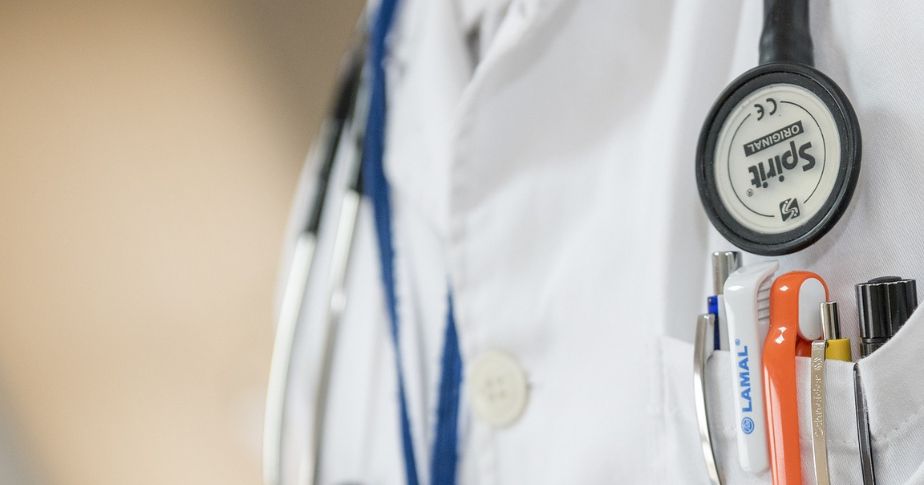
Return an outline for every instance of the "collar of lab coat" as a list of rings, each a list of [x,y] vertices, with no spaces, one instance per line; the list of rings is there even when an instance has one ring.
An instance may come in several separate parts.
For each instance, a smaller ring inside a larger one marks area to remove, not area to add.
[[[556,14],[564,0],[516,0],[511,3],[507,14],[490,45],[476,64],[472,58],[466,39],[466,28],[452,2],[417,0],[405,0],[389,43],[391,53],[387,68],[390,99],[426,98],[407,105],[389,105],[389,130],[386,146],[386,172],[395,195],[421,214],[443,240],[448,237],[450,196],[449,173],[455,163],[467,159],[458,156],[456,149],[464,148],[465,125],[473,120],[474,102],[488,85],[514,73],[511,69],[522,68],[522,63],[505,62],[508,57]]]

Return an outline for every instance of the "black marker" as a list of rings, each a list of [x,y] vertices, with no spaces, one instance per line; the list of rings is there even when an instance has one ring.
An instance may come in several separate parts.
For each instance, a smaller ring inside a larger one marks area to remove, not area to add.
[[[886,343],[901,327],[908,319],[917,306],[916,280],[890,276],[874,278],[868,282],[856,285],[857,303],[861,336],[861,357],[865,357]]]
[[[868,282],[856,285],[857,303],[861,336],[861,358],[870,354],[886,343],[890,338],[896,334],[917,306],[916,280],[890,276],[874,278]],[[857,413],[858,438],[860,450],[862,476],[864,485],[872,485],[876,484],[867,406],[858,365],[854,365],[855,402]]]

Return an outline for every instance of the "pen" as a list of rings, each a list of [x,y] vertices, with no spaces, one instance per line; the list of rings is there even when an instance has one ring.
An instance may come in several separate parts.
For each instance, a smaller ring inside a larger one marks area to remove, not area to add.
[[[772,261],[742,267],[730,275],[725,283],[724,292],[725,311],[729,343],[732,351],[730,360],[733,397],[733,405],[737,419],[735,429],[739,464],[743,470],[755,474],[766,470],[768,466],[767,430],[764,415],[763,377],[761,369],[763,341],[767,333],[770,315],[770,287],[779,263]]]
[[[828,299],[828,289],[821,277],[811,272],[798,271],[785,274],[774,280],[770,296],[770,328],[765,341],[763,351],[764,394],[771,473],[774,485],[802,485],[802,477],[796,378],[796,356],[811,356],[811,342],[822,336],[819,305]]]
[[[694,345],[694,395],[697,420],[700,438],[700,442],[709,479],[712,485],[721,485],[722,481],[717,466],[708,416],[709,406],[707,399],[706,367],[706,363],[714,350],[713,343],[713,329],[716,317],[712,314],[708,313],[699,316],[697,320],[696,333]]]
[[[917,306],[916,280],[890,276],[871,279],[867,282],[856,285],[857,304],[861,336],[860,348],[862,359],[881,347],[899,330]],[[859,367],[854,365],[854,383],[858,436],[862,475],[864,485],[872,485],[876,483],[867,405]]]
[[[912,279],[904,279],[893,276],[888,276],[871,279],[867,283],[856,284],[857,302],[861,335],[861,357],[865,357],[885,344],[902,326],[917,306],[916,282]]]
[[[849,339],[841,338],[837,303],[832,301],[820,303],[820,316],[823,335],[823,340],[813,341],[811,349],[810,395],[812,430],[812,445],[815,481],[817,485],[830,485],[827,447],[826,420],[825,359],[851,361],[851,352]]]
[[[810,396],[811,408],[812,436],[812,446],[815,480],[817,485],[830,485],[826,435],[826,412],[825,407],[826,403],[825,384],[825,364],[828,342],[824,340],[817,340],[812,343],[811,352]]]
[[[729,342],[727,338],[727,327],[724,313],[724,285],[730,274],[740,268],[741,264],[740,252],[734,251],[719,251],[712,253],[713,294],[707,298],[707,312],[715,316],[714,333],[714,348],[724,350],[729,349]],[[724,332],[721,327],[726,327]]]
[[[826,343],[825,358],[829,360],[835,360],[848,362],[852,361],[852,353],[849,339],[842,337],[839,318],[839,313],[837,303],[833,301],[821,303],[820,311],[823,335]]]
[[[724,301],[723,297],[724,285],[730,273],[740,267],[740,253],[732,251],[712,252],[713,286],[713,295],[707,298],[707,313],[699,316],[697,322],[694,346],[694,396],[701,446],[708,477],[712,485],[721,485],[722,481],[716,462],[712,436],[709,424],[709,404],[707,398],[706,364],[713,351],[727,346],[722,339],[724,333],[720,329],[720,322],[724,323]]]

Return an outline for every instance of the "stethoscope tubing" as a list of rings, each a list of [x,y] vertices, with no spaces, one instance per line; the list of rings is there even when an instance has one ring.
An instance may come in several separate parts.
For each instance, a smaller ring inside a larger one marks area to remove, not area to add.
[[[317,384],[308,412],[311,427],[298,467],[298,484],[317,484],[323,429],[333,356],[339,324],[346,304],[346,276],[361,204],[359,181],[361,158],[361,126],[355,125],[353,120],[364,120],[365,103],[362,73],[364,43],[360,41],[348,61],[338,89],[338,97],[333,113],[324,123],[318,145],[309,162],[319,167],[314,198],[308,212],[308,220],[296,238],[278,316],[266,400],[263,443],[263,477],[265,485],[284,485],[284,435],[287,419],[287,398],[291,385],[291,372],[295,344],[301,331],[301,318],[305,312],[305,299],[312,273],[317,267],[319,233],[334,168],[337,163],[346,163],[350,182],[340,199],[330,267],[326,280],[327,296],[320,322],[323,342]],[[353,141],[357,148],[346,158],[341,149],[344,141]]]

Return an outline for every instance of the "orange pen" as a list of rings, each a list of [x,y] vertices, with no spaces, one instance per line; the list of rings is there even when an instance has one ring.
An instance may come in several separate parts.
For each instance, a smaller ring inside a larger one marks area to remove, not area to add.
[[[802,485],[802,475],[799,432],[795,357],[811,355],[811,342],[823,336],[818,305],[828,300],[828,287],[820,276],[812,272],[797,271],[782,275],[773,282],[770,298],[770,327],[763,348],[764,394],[772,479],[775,485]]]

